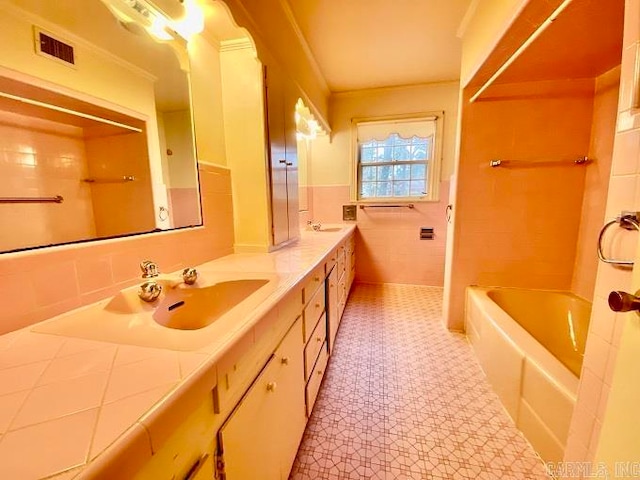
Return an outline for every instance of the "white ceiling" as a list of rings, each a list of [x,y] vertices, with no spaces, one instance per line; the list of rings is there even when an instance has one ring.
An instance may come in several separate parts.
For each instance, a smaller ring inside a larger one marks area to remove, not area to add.
[[[289,5],[296,22],[329,86],[330,90],[334,92],[455,80],[459,79],[460,71],[461,44],[456,32],[472,0],[283,0]]]

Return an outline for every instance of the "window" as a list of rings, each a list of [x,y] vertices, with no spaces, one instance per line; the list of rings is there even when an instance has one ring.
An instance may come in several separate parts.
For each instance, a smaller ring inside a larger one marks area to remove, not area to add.
[[[438,137],[440,116],[433,115],[428,117],[354,121],[356,140],[356,158],[357,200],[365,201],[406,200],[436,200],[439,171]]]

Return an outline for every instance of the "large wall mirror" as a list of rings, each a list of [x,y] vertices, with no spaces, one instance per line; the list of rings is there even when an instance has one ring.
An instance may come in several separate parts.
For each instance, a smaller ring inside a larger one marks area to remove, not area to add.
[[[0,191],[0,252],[198,225],[202,225],[190,97],[186,42],[177,37],[162,38],[162,31],[154,39],[142,22],[130,21],[126,7],[140,3],[127,0],[0,0]],[[123,13],[116,8],[123,4]]]

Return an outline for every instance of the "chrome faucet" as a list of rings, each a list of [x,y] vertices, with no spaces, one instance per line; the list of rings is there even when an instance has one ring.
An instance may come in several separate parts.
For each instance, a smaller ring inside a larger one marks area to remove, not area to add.
[[[143,283],[138,290],[138,295],[140,299],[146,302],[153,302],[159,297],[162,291],[162,286],[152,279]],[[149,278],[154,278],[159,276],[158,268],[156,263],[149,260],[145,260],[140,263],[140,267],[142,271],[142,278],[146,279]]]
[[[189,285],[193,285],[196,281],[198,277],[198,274],[195,268],[194,268],[188,267],[190,268],[185,268],[182,273],[182,277],[185,284]]]
[[[307,221],[307,226],[314,230],[315,231],[320,231],[321,229],[321,223],[319,222],[314,222],[310,220]]]
[[[156,300],[160,295],[162,291],[162,286],[154,281],[148,281],[143,283],[140,287],[138,291],[138,295],[140,299],[146,302],[152,302]]]
[[[143,283],[138,291],[139,298],[146,302],[153,302],[162,294],[163,287],[160,282],[163,282],[168,288],[176,288],[181,282],[171,278],[161,277],[156,263],[148,260],[140,262],[140,267],[142,271],[142,279],[152,279]],[[193,285],[197,280],[198,274],[195,268],[190,267],[183,269],[182,276],[183,282],[188,285]]]
[[[157,277],[159,274],[158,268],[156,263],[149,260],[145,260],[140,263],[140,268],[143,273],[142,278],[150,278]]]

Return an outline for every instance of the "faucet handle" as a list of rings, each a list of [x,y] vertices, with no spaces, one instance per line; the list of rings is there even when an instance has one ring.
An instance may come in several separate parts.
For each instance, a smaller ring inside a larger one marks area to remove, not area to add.
[[[183,280],[185,284],[192,285],[196,282],[198,275],[198,274],[195,268],[185,268],[182,273]]]
[[[148,281],[141,285],[138,291],[138,295],[140,299],[146,302],[152,302],[156,300],[160,295],[162,291],[162,286],[158,284],[154,281]]]
[[[140,263],[140,267],[143,274],[141,278],[148,278],[157,277],[159,274],[158,268],[156,263],[149,260],[145,260]]]

